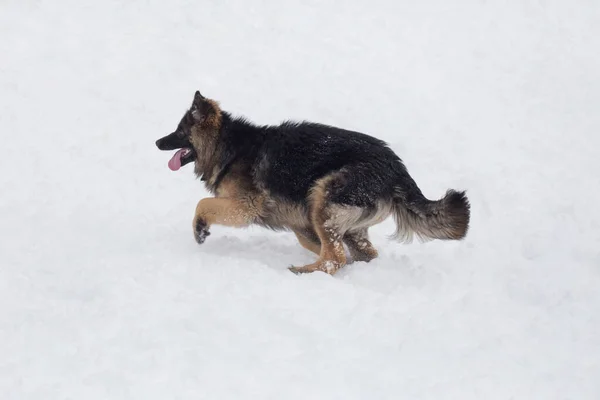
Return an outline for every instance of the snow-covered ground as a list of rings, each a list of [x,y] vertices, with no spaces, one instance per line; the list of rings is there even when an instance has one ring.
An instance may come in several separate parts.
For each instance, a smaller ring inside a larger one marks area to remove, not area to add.
[[[0,394],[1,399],[544,399],[600,399],[600,3],[596,1],[354,1],[350,2],[284,1],[4,1],[0,6]],[[427,196],[438,199],[447,188],[467,189],[472,205],[472,227],[465,242],[400,245],[385,238],[395,229],[390,219],[371,231],[381,257],[369,264],[355,263],[333,277],[320,273],[296,277],[285,268],[311,262],[314,257],[298,245],[293,234],[216,227],[202,248],[192,240],[191,221],[196,202],[207,194],[188,166],[175,174],[166,167],[170,154],[158,151],[153,141],[174,129],[196,89],[220,101],[224,108],[260,123],[277,123],[287,118],[308,119],[366,132],[390,142]]]

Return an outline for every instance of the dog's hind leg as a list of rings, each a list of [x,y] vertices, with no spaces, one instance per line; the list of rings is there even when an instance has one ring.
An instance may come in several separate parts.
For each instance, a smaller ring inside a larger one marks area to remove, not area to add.
[[[336,227],[330,226],[324,221],[328,221],[326,208],[325,210],[315,211],[317,222],[314,227],[321,243],[319,251],[313,251],[319,255],[319,259],[314,263],[300,267],[290,267],[291,271],[298,274],[319,271],[325,272],[333,275],[339,269],[346,265],[346,257],[342,241],[343,233],[339,232]],[[315,246],[314,250],[318,250]]]
[[[373,246],[368,237],[368,231],[366,227],[358,230],[347,232],[344,236],[344,241],[348,247],[353,260],[354,261],[358,261],[369,262],[378,256],[378,252]]]
[[[203,198],[197,205],[193,222],[194,237],[199,244],[203,243],[208,235],[210,235],[209,229],[211,225],[216,224],[234,227],[243,227],[252,224],[255,220],[259,213],[258,200],[253,198]]]
[[[299,267],[291,267],[290,270],[295,273],[308,273],[318,271],[326,272],[333,275],[336,271],[345,266],[347,261],[343,244],[344,232],[360,217],[362,210],[357,207],[350,207],[330,202],[329,195],[331,185],[336,183],[339,174],[335,173],[323,178],[316,182],[309,197],[311,224],[321,244],[319,258],[315,263]]]
[[[318,237],[314,231],[306,229],[301,230],[293,230],[301,246],[310,251],[318,255],[320,254],[321,245]]]

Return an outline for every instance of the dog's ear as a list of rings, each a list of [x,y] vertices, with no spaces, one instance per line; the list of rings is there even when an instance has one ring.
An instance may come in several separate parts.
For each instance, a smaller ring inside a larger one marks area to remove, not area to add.
[[[194,99],[194,103],[198,103],[202,102],[205,98],[198,90],[195,92]]]
[[[201,122],[206,118],[206,114],[208,110],[207,107],[208,105],[205,100],[206,100],[204,96],[202,96],[200,92],[196,90],[193,102],[190,110],[193,117],[197,122]]]

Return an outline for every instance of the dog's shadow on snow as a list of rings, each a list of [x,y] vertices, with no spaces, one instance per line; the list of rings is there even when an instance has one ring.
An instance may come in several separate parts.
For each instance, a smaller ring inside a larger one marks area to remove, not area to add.
[[[222,258],[226,264],[228,259],[239,260],[257,265],[262,265],[275,270],[283,271],[292,265],[301,266],[316,261],[316,255],[301,247],[293,234],[288,235],[284,234],[252,235],[239,237],[234,234],[220,233],[213,233],[198,250],[202,254],[208,254]],[[404,255],[391,252],[370,263],[361,262],[351,263],[335,274],[334,279],[385,294],[401,289],[419,287],[430,284],[437,285],[444,281],[447,274],[444,267],[435,262],[426,267],[423,262]]]
[[[206,242],[199,246],[199,250],[203,253],[222,257],[256,262],[267,266],[271,268],[280,270],[285,269],[293,265],[297,266],[314,262],[318,257],[300,246],[293,234],[288,237],[284,235],[249,236],[242,238],[233,235],[212,233],[206,240]]]

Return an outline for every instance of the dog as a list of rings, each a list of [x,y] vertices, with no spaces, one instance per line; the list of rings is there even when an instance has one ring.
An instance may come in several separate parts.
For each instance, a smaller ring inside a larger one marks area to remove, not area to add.
[[[402,161],[385,142],[365,134],[318,123],[286,121],[276,126],[259,126],[242,117],[235,117],[221,109],[218,102],[205,97],[197,90],[190,108],[186,111],[174,132],[157,140],[155,145],[161,150],[177,150],[168,163],[169,168],[175,171],[193,162],[196,174],[214,196],[198,201],[193,220],[193,233],[198,244],[203,244],[210,233],[209,228],[215,224],[238,227],[254,224],[275,230],[293,231],[301,245],[318,256],[317,261],[308,265],[288,268],[296,274],[320,271],[333,274],[348,263],[344,243],[352,260],[369,262],[379,255],[369,239],[368,229],[393,215],[397,228],[394,236],[398,241],[410,242],[414,236],[424,240],[461,240],[467,235],[470,218],[470,205],[465,191],[448,190],[442,199],[435,201],[428,200],[411,177]]]

